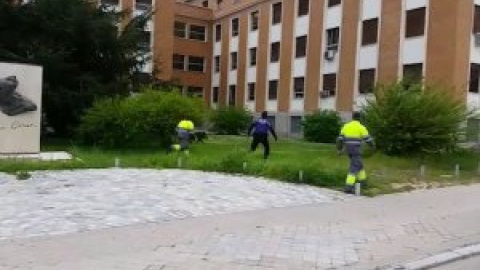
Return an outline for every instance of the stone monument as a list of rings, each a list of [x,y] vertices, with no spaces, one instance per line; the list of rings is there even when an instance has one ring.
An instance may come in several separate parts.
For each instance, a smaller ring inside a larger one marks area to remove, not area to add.
[[[30,65],[5,63],[0,62],[0,154],[35,154],[40,152],[41,112],[42,82],[42,67]]]

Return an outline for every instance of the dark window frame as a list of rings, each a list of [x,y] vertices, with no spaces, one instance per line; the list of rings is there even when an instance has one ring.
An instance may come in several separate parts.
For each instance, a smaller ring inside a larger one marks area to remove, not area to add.
[[[215,41],[217,42],[221,41],[222,37],[222,25],[220,24],[216,24],[215,27]]]
[[[341,0],[328,0],[328,7],[331,7],[336,6],[341,4]]]
[[[218,55],[214,57],[214,71],[215,73],[219,73],[221,68],[221,59],[219,55]]]
[[[279,62],[280,58],[281,45],[280,42],[273,42],[275,43],[271,43],[270,48],[270,61],[271,63],[275,63]]]
[[[268,100],[277,100],[278,98],[278,80],[270,80],[268,83]]]
[[[207,40],[207,29],[205,26],[197,25],[189,25],[189,29],[188,33],[189,37],[190,40],[203,41],[203,42]],[[193,30],[191,29],[194,28],[199,28],[195,30]]]
[[[205,72],[205,59],[204,57],[194,56],[189,56],[188,59],[188,71],[195,72]],[[197,60],[202,60],[202,62],[200,65],[200,61],[192,61],[192,59]],[[201,67],[201,71],[200,69],[199,67]],[[198,63],[195,63],[196,62]]]
[[[337,85],[337,73],[329,73],[327,74],[323,74],[322,83],[322,89],[321,96],[325,98],[328,97],[334,96],[336,95]]]
[[[239,34],[239,18],[233,18],[231,21],[231,25],[232,37],[237,37]]]
[[[219,87],[213,87],[212,90],[212,103],[218,103],[219,97]]]
[[[377,44],[378,42],[378,35],[379,27],[378,29],[379,20],[378,18],[374,18],[372,19],[366,20],[362,22],[362,46]]]
[[[374,69],[367,69],[359,70],[358,85],[358,92],[361,94],[366,94],[373,93],[374,87],[375,87],[376,73],[376,69],[372,68]]]
[[[298,0],[298,3],[297,8],[298,6],[297,12],[297,16],[299,17],[308,15],[310,10],[310,0]]]
[[[415,37],[424,36],[425,35],[426,21],[426,8],[424,7],[423,7],[415,9],[409,10],[406,11],[405,23],[405,38],[411,38]]]
[[[255,99],[255,93],[256,83],[248,83],[247,87],[248,91],[248,101],[254,101]]]
[[[283,9],[282,2],[278,2],[273,4],[272,5],[272,25],[274,25],[278,24],[282,22],[282,17]],[[291,1],[293,0],[289,0]]]
[[[177,21],[175,21],[174,24],[174,36],[178,38],[186,38],[187,36],[187,24],[183,22]]]
[[[238,66],[238,52],[231,52],[230,55],[230,64],[231,64],[230,66],[231,70],[237,70]]]
[[[327,50],[338,50],[340,39],[340,27],[335,27],[327,29],[326,30],[326,35],[327,39],[326,40],[326,44]]]
[[[297,58],[301,58],[306,57],[307,53],[308,40],[308,36],[306,35],[302,36],[300,36],[296,38],[295,57]]]
[[[258,30],[259,26],[259,12],[258,10],[250,13],[250,31],[254,31]]]
[[[305,96],[305,77],[296,77],[294,78],[293,93],[293,98],[296,99],[303,99]]]
[[[253,47],[249,49],[249,65],[252,67],[257,65],[257,47]]]
[[[175,54],[173,56],[173,63],[172,65],[174,70],[180,70],[184,71],[185,70],[186,62],[186,57],[185,55]]]
[[[228,100],[229,107],[230,106],[235,106],[236,104],[236,97],[237,93],[236,85],[229,85]],[[232,93],[233,91],[233,95]]]

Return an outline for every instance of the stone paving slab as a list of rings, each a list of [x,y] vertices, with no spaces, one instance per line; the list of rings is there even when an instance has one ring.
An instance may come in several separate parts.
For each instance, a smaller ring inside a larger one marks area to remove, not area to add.
[[[95,170],[57,171],[33,172],[30,180],[20,181],[8,175],[0,175],[0,196],[2,203],[0,210],[0,240],[21,237],[28,237],[49,234],[62,234],[142,223],[172,220],[211,215],[253,210],[341,201],[346,198],[339,192],[307,186],[289,184],[271,180],[248,177],[232,176],[194,171],[166,170],[111,169]]]

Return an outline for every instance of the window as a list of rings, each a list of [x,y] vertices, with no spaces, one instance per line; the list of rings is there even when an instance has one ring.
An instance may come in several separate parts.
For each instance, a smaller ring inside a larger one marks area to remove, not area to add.
[[[304,97],[304,85],[305,87],[304,81],[304,77],[296,77],[298,78],[294,78],[294,98],[299,99]]]
[[[471,64],[470,71],[469,90],[469,92],[475,93],[479,93],[479,87],[480,69],[480,65],[478,64]]]
[[[238,36],[239,30],[239,20],[238,18],[234,18],[233,20],[232,18],[232,35],[233,37]]]
[[[174,24],[174,33],[176,37],[185,38],[186,38],[186,24],[182,22],[177,22],[177,20]]]
[[[256,47],[254,48],[250,48],[249,51],[249,56],[250,66],[254,66],[256,65],[257,57],[257,49]]]
[[[203,87],[192,86],[188,86],[190,87],[187,87],[186,93],[188,96],[195,97],[203,97]]]
[[[152,0],[136,0],[135,8],[138,10],[145,11],[151,8],[152,4]]]
[[[222,31],[221,26],[221,24],[217,24],[215,27],[215,39],[217,42],[221,40]]]
[[[194,40],[205,41],[206,37],[206,27],[202,26],[194,25],[190,25],[189,38],[190,39]]]
[[[340,31],[339,27],[337,27],[335,28],[328,29],[326,30],[327,34],[327,50],[338,50],[339,38]]]
[[[258,29],[258,21],[259,17],[258,19],[259,12],[257,11],[255,11],[250,14],[250,27],[251,31],[254,31]]]
[[[188,70],[191,71],[204,72],[204,58],[202,57],[189,56]]]
[[[215,56],[214,59],[214,69],[215,73],[221,72],[220,71],[220,56]]]
[[[280,42],[276,42],[271,44],[270,61],[270,62],[274,63],[279,61],[280,53]]]
[[[332,7],[338,5],[342,4],[341,3],[341,0],[329,0],[328,3],[328,7]]]
[[[231,55],[231,68],[232,70],[236,70],[237,69],[238,61],[238,53],[236,52],[232,52]]]
[[[336,88],[337,78],[336,73],[331,73],[333,74],[324,74],[323,77],[323,85],[321,95],[322,98],[326,98],[328,97],[335,96],[336,92]]]
[[[202,4],[203,7],[208,7],[208,1],[203,1]]]
[[[273,4],[272,20],[272,24],[277,24],[281,22],[282,14],[282,3],[281,2]]]
[[[212,102],[214,103],[218,103],[219,93],[219,87],[213,87],[212,98]]]
[[[305,35],[306,36],[297,37],[296,40],[296,58],[304,57],[306,56],[307,44],[307,36]]]
[[[359,93],[364,94],[370,93],[373,92],[374,87],[375,83],[375,69],[368,69],[364,70],[360,70],[359,77]]]
[[[185,70],[185,57],[184,55],[174,54],[173,57],[173,68],[179,70]]]
[[[412,64],[404,65],[403,68],[403,76],[404,80],[407,84],[412,83],[416,83],[421,81],[423,77],[423,66],[422,62],[417,64]]]
[[[309,9],[310,1],[308,0],[298,0],[298,16],[303,16],[308,14],[309,13]]]
[[[363,22],[362,31],[362,45],[365,45],[376,44],[378,39],[378,18],[373,19],[367,20]]]
[[[113,6],[117,5],[119,4],[119,0],[102,0],[100,1],[102,5]]]
[[[406,26],[405,37],[410,38],[408,37],[413,37],[420,36],[424,35],[425,25],[425,17],[426,9],[424,8],[418,8],[420,9],[409,10],[407,11],[406,18]]]
[[[301,133],[302,129],[302,117],[300,116],[291,116],[290,119],[290,132],[294,134],[298,134]]]
[[[141,39],[139,43],[139,47],[145,50],[150,51],[150,50],[151,32],[147,31],[142,31],[141,34]]]
[[[475,4],[474,14],[474,18],[473,33],[480,33],[480,6],[476,5]]]
[[[230,85],[229,88],[229,92],[228,103],[230,106],[234,106],[235,105],[236,93],[236,85]]]
[[[255,99],[255,83],[248,83],[248,101],[254,101]]]
[[[271,80],[273,81],[269,81],[268,98],[270,100],[275,100],[277,99],[278,85],[278,81],[276,80]]]

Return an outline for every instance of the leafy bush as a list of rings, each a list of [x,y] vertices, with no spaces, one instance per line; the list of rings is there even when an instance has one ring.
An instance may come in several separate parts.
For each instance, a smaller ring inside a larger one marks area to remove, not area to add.
[[[438,88],[426,87],[420,83],[410,84],[406,88],[403,81],[393,85],[376,87],[375,99],[368,102],[364,109],[366,125],[375,138],[379,149],[390,155],[406,155],[436,152],[454,149],[458,140],[460,123],[465,120],[468,114],[464,104]]]
[[[342,125],[342,121],[340,117],[337,112],[333,111],[324,110],[322,111],[318,111],[310,115],[306,116],[302,124],[304,129],[304,136],[306,140],[314,142],[325,143],[334,143],[340,131]]]
[[[246,131],[250,122],[252,118],[250,112],[245,109],[236,107],[222,107],[214,111],[211,119],[213,126],[214,131],[219,134],[224,135],[238,135]]]
[[[171,137],[179,121],[183,118],[188,118],[198,125],[203,120],[205,113],[205,108],[204,103],[200,99],[181,96],[179,93],[172,92],[168,93],[147,89],[139,95],[126,98],[109,98],[97,101],[92,108],[88,110],[81,120],[81,124],[77,132],[78,137],[83,143],[92,144],[96,144],[106,147],[113,147],[133,145],[140,145],[145,143],[154,141],[165,145],[171,142]]]

